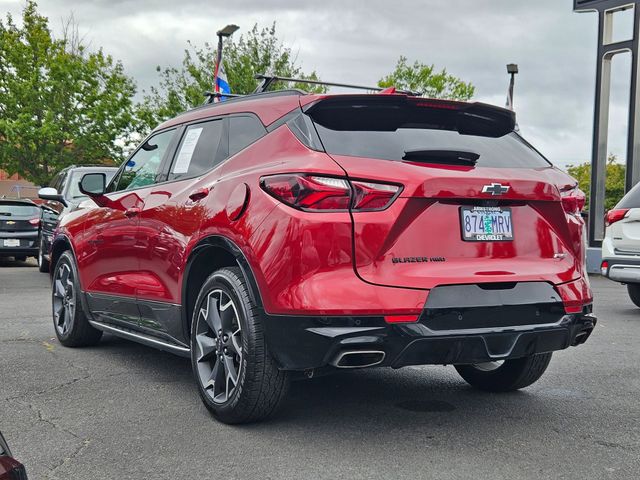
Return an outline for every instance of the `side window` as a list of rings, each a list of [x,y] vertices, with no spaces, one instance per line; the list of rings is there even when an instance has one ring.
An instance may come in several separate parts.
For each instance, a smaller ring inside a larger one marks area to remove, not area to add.
[[[229,156],[231,156],[248,146],[266,134],[266,130],[260,121],[256,117],[250,116],[239,116],[229,118]]]
[[[191,125],[186,129],[182,138],[170,171],[170,179],[178,179],[184,177],[192,177],[209,170],[226,158],[226,153],[221,141],[223,133],[223,119],[215,120]]]
[[[49,184],[49,187],[56,188],[56,190],[60,179],[60,174],[57,174],[57,175],[53,177]]]
[[[108,190],[112,191],[119,191],[135,189],[154,184],[157,176],[160,172],[160,166],[169,146],[175,130],[170,130],[158,134],[148,139],[133,156],[128,159],[124,167],[120,170],[118,178],[116,178]]]
[[[63,194],[63,192],[65,184],[65,179],[68,174],[68,170],[66,172],[59,174],[54,180],[52,184],[53,188],[55,188],[59,194]]]

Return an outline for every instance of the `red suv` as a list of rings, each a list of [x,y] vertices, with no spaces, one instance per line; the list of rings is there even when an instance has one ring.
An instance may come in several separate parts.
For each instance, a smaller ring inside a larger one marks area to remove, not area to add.
[[[488,391],[510,391],[535,383],[548,366],[552,352],[585,342],[593,329],[592,296],[585,269],[582,210],[584,196],[572,178],[555,168],[516,132],[513,112],[489,105],[426,99],[403,94],[317,95],[287,90],[247,96],[197,108],[159,126],[121,167],[107,186],[103,173],[86,173],[79,188],[99,205],[71,213],[60,223],[51,248],[55,334],[66,347],[93,344],[106,332],[191,358],[194,374],[203,402],[221,422],[238,423],[266,418],[278,408],[294,373],[307,377],[337,368],[451,364],[469,384]]]

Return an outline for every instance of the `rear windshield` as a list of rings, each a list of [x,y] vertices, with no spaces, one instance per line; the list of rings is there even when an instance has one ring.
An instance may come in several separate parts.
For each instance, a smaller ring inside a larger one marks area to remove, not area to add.
[[[407,161],[423,163],[471,163],[482,167],[529,168],[549,167],[550,163],[516,133],[504,127],[502,118],[488,107],[478,107],[476,112],[469,114],[451,109],[421,108],[419,103],[399,105],[344,104],[323,106],[321,102],[315,110],[310,112],[319,136],[326,151],[331,154],[373,158],[395,161]]]
[[[0,217],[35,217],[39,215],[39,207],[30,205],[20,204],[6,204],[0,203]]]
[[[616,206],[615,208],[620,209],[640,208],[640,183],[638,183],[628,192],[624,196]]]

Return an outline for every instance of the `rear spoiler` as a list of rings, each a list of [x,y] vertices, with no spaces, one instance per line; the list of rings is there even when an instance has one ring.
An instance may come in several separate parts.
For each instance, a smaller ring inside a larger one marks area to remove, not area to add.
[[[393,94],[389,95],[328,95],[302,107],[303,109],[317,123],[334,130],[357,130],[394,131],[401,127],[410,128],[435,128],[458,131],[460,134],[493,137],[500,137],[514,131],[516,127],[516,119],[515,112],[504,108],[478,102],[469,103]]]

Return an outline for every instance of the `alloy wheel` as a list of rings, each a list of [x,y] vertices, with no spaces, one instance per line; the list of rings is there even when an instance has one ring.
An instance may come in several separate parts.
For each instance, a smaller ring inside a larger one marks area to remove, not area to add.
[[[72,270],[68,264],[62,263],[57,270],[54,280],[53,295],[53,309],[55,326],[57,331],[60,335],[66,335],[73,325],[73,320],[75,315],[76,299],[74,283],[74,275]]]
[[[196,363],[200,384],[215,404],[221,404],[227,402],[231,397],[238,383],[241,371],[243,354],[242,349],[242,331],[237,309],[231,297],[224,290],[214,289],[201,302],[197,319],[195,343],[196,347]]]

